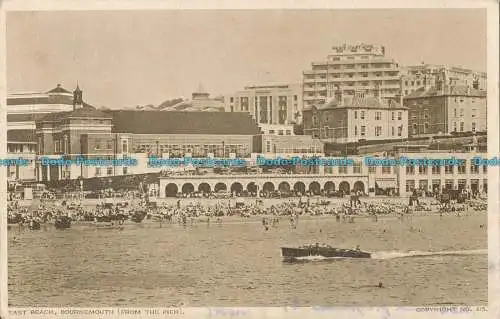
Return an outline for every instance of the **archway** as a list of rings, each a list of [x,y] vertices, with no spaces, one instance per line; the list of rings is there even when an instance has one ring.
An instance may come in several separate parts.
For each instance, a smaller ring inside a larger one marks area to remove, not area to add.
[[[176,197],[177,193],[178,193],[178,189],[177,185],[173,183],[168,183],[165,189],[165,193],[166,197]]]
[[[231,193],[241,194],[242,190],[243,192],[243,187],[241,183],[237,182],[236,182],[231,185]]]
[[[335,190],[335,184],[333,182],[329,181],[325,183],[324,188],[325,192],[334,192]]]
[[[365,186],[363,182],[359,181],[357,181],[356,183],[355,181],[353,188],[355,192],[362,191],[360,192],[365,193]]]
[[[247,186],[247,191],[251,193],[256,193],[257,191],[257,184],[256,186],[255,182],[250,182]]]
[[[214,188],[215,192],[224,191],[228,190],[227,189],[227,188],[226,184],[222,183],[217,183]]]
[[[187,194],[193,193],[195,189],[193,185],[194,184],[189,183],[187,183],[182,186],[182,193]]]
[[[281,182],[278,186],[278,190],[281,192],[289,192],[290,190],[290,186],[288,182]]]
[[[294,184],[294,191],[299,192],[297,193],[305,194],[305,192],[306,188],[304,183],[302,182],[298,182]]]
[[[266,183],[265,182],[263,186],[263,190],[266,194],[266,192],[273,192],[275,189],[275,187],[273,183],[271,182],[267,182]]]
[[[339,190],[343,192],[345,194],[349,194],[350,192],[350,184],[348,182],[344,181],[339,184]]]
[[[211,192],[211,188],[209,184],[207,183],[201,183],[198,188],[198,191],[204,193],[209,193]]]
[[[309,186],[309,191],[311,191],[311,193],[315,195],[319,195],[321,192],[321,185],[317,182],[311,182]]]

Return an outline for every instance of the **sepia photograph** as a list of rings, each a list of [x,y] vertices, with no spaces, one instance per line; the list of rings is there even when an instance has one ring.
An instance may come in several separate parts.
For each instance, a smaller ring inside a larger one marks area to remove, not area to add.
[[[6,11],[7,122],[7,154],[0,161],[7,173],[8,307],[168,307],[182,315],[182,307],[438,307],[486,311],[488,304],[488,169],[500,162],[488,153],[487,9],[395,9],[249,10]]]

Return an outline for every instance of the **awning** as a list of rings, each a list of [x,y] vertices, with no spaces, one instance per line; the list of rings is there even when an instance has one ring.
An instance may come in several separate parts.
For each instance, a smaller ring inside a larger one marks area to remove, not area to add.
[[[377,188],[384,189],[397,188],[397,184],[395,180],[377,180],[375,183]]]

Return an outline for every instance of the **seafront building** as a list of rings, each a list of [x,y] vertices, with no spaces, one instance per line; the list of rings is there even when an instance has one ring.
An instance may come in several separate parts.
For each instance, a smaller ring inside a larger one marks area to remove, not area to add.
[[[379,87],[367,92],[360,91],[350,94],[340,88],[333,92],[327,103],[318,106],[314,105],[304,111],[304,133],[325,142],[344,143],[354,143],[362,140],[367,141],[379,140],[380,141],[400,140],[408,138],[408,108],[401,105],[395,100],[383,100],[381,88]]]
[[[471,85],[472,83],[477,82],[479,87],[483,88],[487,88],[487,75],[486,73],[458,67],[450,67],[443,65],[421,64],[422,65],[407,66],[401,67],[401,84],[403,96],[407,96],[420,89],[436,86],[437,79],[440,79],[446,83],[454,82],[455,84],[463,86]]]
[[[233,174],[229,175],[207,174],[200,176],[189,174],[171,175],[161,178],[159,183],[160,197],[175,197],[179,192],[185,194],[187,190],[204,192],[209,191],[225,191],[238,194],[244,191],[251,193],[280,191],[285,193],[293,190],[303,194],[307,192],[318,195],[337,191],[341,191],[345,194],[359,191],[370,196],[389,195],[410,196],[415,189],[424,192],[430,192],[450,190],[464,190],[474,192],[487,192],[487,167],[483,165],[477,167],[472,160],[476,157],[487,158],[487,153],[466,152],[454,153],[439,151],[428,151],[424,153],[398,152],[390,157],[378,156],[382,159],[390,158],[396,160],[403,158],[414,160],[448,160],[454,158],[464,165],[425,166],[411,165],[404,166],[390,165],[366,166],[366,157],[362,156],[348,157],[353,160],[353,165],[345,166],[320,166],[317,170],[281,174]]]
[[[73,100],[73,93],[67,90],[59,84],[56,87],[46,92],[9,94],[7,97],[7,157],[12,158],[23,157],[29,161],[28,166],[12,166],[7,168],[7,177],[8,181],[12,182],[21,180],[26,181],[32,181],[36,180],[36,168],[35,164],[37,154],[36,121],[52,113],[70,111],[74,109]],[[83,102],[85,106],[92,107],[84,102]]]
[[[394,59],[386,56],[385,47],[380,45],[365,44],[349,45],[333,46],[332,51],[323,61],[313,62],[311,70],[303,71],[303,101],[304,109],[308,109],[315,105],[325,104],[327,99],[331,94],[330,92],[339,88],[343,90],[349,95],[354,95],[356,91],[368,91],[373,90],[378,86],[382,99],[393,98],[397,99],[401,94],[400,71],[399,66]]]
[[[250,114],[258,124],[264,135],[294,135],[293,124],[298,124],[302,122],[302,86],[299,84],[260,84],[246,86],[244,89],[233,94],[225,97],[226,108],[226,112],[245,112]]]
[[[409,110],[408,119],[409,131],[409,135],[413,137],[426,136],[431,136],[447,134],[487,132],[487,96],[485,87],[481,87],[478,79],[474,80],[469,83],[452,80],[448,80],[443,76],[437,76],[434,87],[429,84],[414,91],[405,97],[403,103]]]

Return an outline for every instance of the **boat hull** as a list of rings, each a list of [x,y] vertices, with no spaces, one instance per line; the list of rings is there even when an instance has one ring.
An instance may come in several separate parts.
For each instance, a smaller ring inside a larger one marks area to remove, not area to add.
[[[313,257],[336,258],[371,258],[371,254],[367,252],[359,251],[361,250],[342,249],[330,247],[317,247],[297,248],[293,248],[281,247],[282,255],[285,260],[294,260],[302,258]]]

